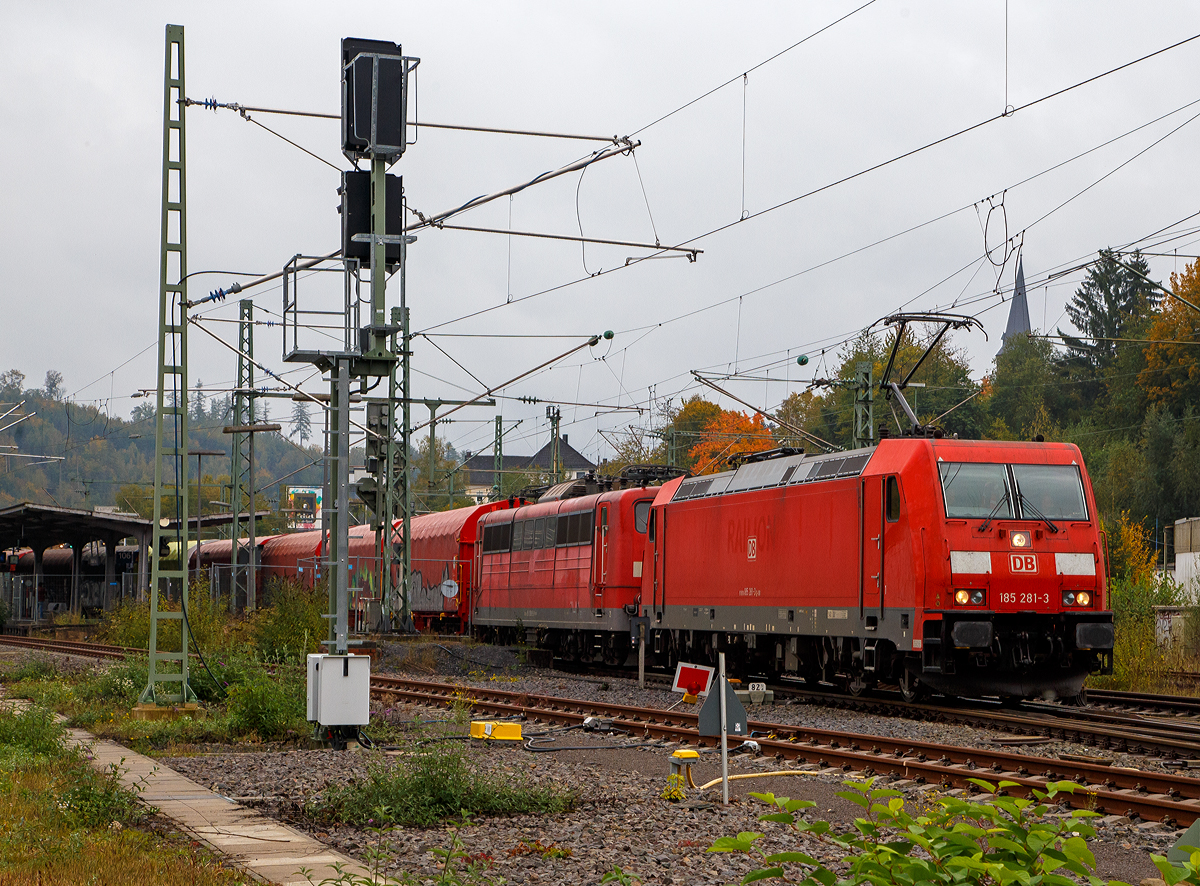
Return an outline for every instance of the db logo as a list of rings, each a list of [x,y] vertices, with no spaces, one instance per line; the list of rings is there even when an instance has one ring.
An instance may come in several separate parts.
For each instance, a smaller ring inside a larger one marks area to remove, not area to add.
[[[1013,573],[1029,574],[1038,572],[1037,561],[1036,555],[1032,554],[1010,554],[1010,571]]]
[[[747,560],[756,560],[757,556],[757,540],[756,536],[750,536],[747,540]]]

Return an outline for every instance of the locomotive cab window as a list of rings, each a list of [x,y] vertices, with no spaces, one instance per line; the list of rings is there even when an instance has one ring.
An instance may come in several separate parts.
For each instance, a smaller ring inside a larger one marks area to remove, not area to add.
[[[1022,515],[1027,519],[1038,519],[1086,521],[1088,518],[1081,477],[1076,465],[1019,465],[1012,465]]]
[[[900,493],[897,477],[893,476],[888,476],[886,484],[886,517],[888,522],[897,522],[899,519],[901,506]]]
[[[940,473],[945,502],[946,516],[952,518],[1014,519],[1013,498],[1010,490],[1008,472],[1005,465],[977,463],[953,463],[945,462],[940,464]]]
[[[635,529],[637,533],[646,533],[652,502],[648,500],[637,502],[634,507],[634,517]]]

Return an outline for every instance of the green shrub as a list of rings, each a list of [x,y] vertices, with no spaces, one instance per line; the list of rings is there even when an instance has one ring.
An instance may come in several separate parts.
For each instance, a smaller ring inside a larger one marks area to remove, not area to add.
[[[242,683],[253,673],[260,670],[262,666],[243,655],[234,655],[226,653],[219,653],[214,655],[205,655],[206,668],[199,662],[193,662],[189,672],[189,684],[200,700],[210,702],[224,700],[232,688]]]
[[[742,879],[743,884],[772,877],[788,877],[788,866],[801,866],[802,874],[792,873],[789,881],[830,886],[836,882],[877,886],[910,886],[914,884],[1019,884],[1023,886],[1068,886],[1078,883],[1100,886],[1104,881],[1096,875],[1095,860],[1087,842],[1096,832],[1085,820],[1099,814],[1079,809],[1062,818],[1046,818],[1051,802],[1060,792],[1072,792],[1080,786],[1067,782],[1049,783],[1045,792],[1034,790],[1032,799],[996,795],[998,790],[1021,787],[1013,782],[990,783],[975,778],[970,781],[993,796],[977,803],[953,797],[939,797],[927,811],[913,814],[898,791],[873,789],[874,778],[863,782],[845,782],[850,790],[837,795],[861,806],[866,814],[856,820],[852,830],[839,833],[826,821],[807,822],[796,813],[815,803],[756,793],[751,794],[776,810],[760,817],[761,821],[782,823],[844,853],[851,872],[840,877],[807,853],[792,851],[767,854],[755,844],[765,835],[753,832],[718,839],[707,851],[753,853],[760,857],[761,865]],[[1182,870],[1170,871],[1164,859],[1153,857],[1170,884],[1181,881]],[[1200,884],[1200,854],[1188,877],[1187,884]]]
[[[120,605],[105,615],[99,631],[99,638],[104,642],[124,647],[139,649],[148,649],[150,626],[150,611],[148,602],[141,602],[131,599],[122,601]]]
[[[38,754],[50,756],[63,752],[65,731],[48,710],[37,706],[31,706],[23,710],[14,712],[0,709],[0,744],[19,748]]]
[[[1119,626],[1134,624],[1155,624],[1154,606],[1178,606],[1184,602],[1182,588],[1168,577],[1150,574],[1137,580],[1129,578],[1112,578],[1108,588],[1108,604],[1114,615],[1114,622]]]
[[[235,734],[246,735],[254,734],[265,740],[282,738],[291,730],[305,730],[305,698],[302,684],[293,679],[286,679],[279,675],[274,678],[260,672],[229,688],[228,715],[230,726]]]
[[[431,741],[416,745],[411,754],[391,766],[387,761],[373,764],[366,778],[346,785],[334,785],[309,809],[316,818],[356,824],[374,823],[426,828],[435,826],[462,814],[479,815],[509,815],[529,813],[557,813],[574,808],[578,795],[552,787],[537,786],[517,777],[490,774],[470,765],[465,748],[447,741]]]
[[[116,662],[82,680],[76,684],[74,690],[77,697],[84,702],[122,707],[135,705],[148,680],[148,659],[140,657],[135,657]]]
[[[197,646],[205,655],[214,654],[229,646],[234,639],[232,629],[233,617],[228,612],[228,597],[214,602],[209,599],[206,582],[194,583],[189,590],[187,620],[193,651]],[[150,629],[150,601],[125,600],[119,607],[105,614],[99,633],[104,642],[135,649],[148,649]],[[180,643],[180,627],[183,619],[159,620],[158,649],[163,650],[178,650]],[[179,601],[159,599],[159,611],[180,612],[182,608]]]
[[[319,641],[328,635],[328,622],[323,616],[328,612],[328,598],[325,591],[308,588],[296,581],[275,581],[268,589],[266,606],[254,613],[251,625],[251,636],[260,657],[267,662],[303,664],[307,654],[319,651]]]
[[[139,803],[137,792],[125,788],[120,779],[121,770],[119,764],[111,764],[104,772],[97,771],[88,765],[80,765],[72,775],[69,786],[61,794],[61,807],[75,825],[87,827],[99,827],[110,826],[113,821],[128,824],[138,823],[149,815],[149,810]]]
[[[59,659],[39,656],[35,657],[30,656],[15,663],[6,663],[0,670],[0,680],[9,685],[25,681],[38,680],[60,676]]]

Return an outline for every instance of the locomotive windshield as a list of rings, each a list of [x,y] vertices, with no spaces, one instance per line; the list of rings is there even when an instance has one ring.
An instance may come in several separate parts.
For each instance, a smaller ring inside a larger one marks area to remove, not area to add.
[[[974,463],[943,463],[939,464],[947,518],[976,518],[1011,519],[1015,516],[1012,507],[1013,497],[1010,492],[1008,473],[1005,465]]]
[[[1023,513],[1034,516],[1043,515],[1051,520],[1087,520],[1087,510],[1079,470],[1075,465],[1012,465]]]
[[[1079,469],[1074,465],[1012,465],[944,462],[939,465],[947,518],[1079,520],[1087,520],[1087,511]]]

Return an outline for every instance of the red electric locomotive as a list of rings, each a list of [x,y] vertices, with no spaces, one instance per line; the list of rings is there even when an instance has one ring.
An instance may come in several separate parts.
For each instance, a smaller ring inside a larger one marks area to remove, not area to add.
[[[910,699],[926,688],[959,695],[1078,697],[1088,673],[1112,672],[1113,616],[1106,609],[1102,543],[1091,486],[1075,445],[970,441],[908,437],[883,440],[871,449],[817,456],[794,455],[746,463],[735,471],[673,482],[661,488],[651,510],[640,604],[655,654],[665,662],[710,660],[721,650],[746,670],[800,675],[811,681],[839,681],[855,694],[876,683],[897,683]]]
[[[630,649],[629,619],[637,613],[642,581],[646,534],[651,505],[658,489],[639,487],[578,495],[586,486],[578,482],[561,484],[533,505],[487,514],[481,521],[476,553],[475,603],[472,618],[477,634],[486,639],[528,639],[568,660],[602,660],[614,666],[625,662]]]

